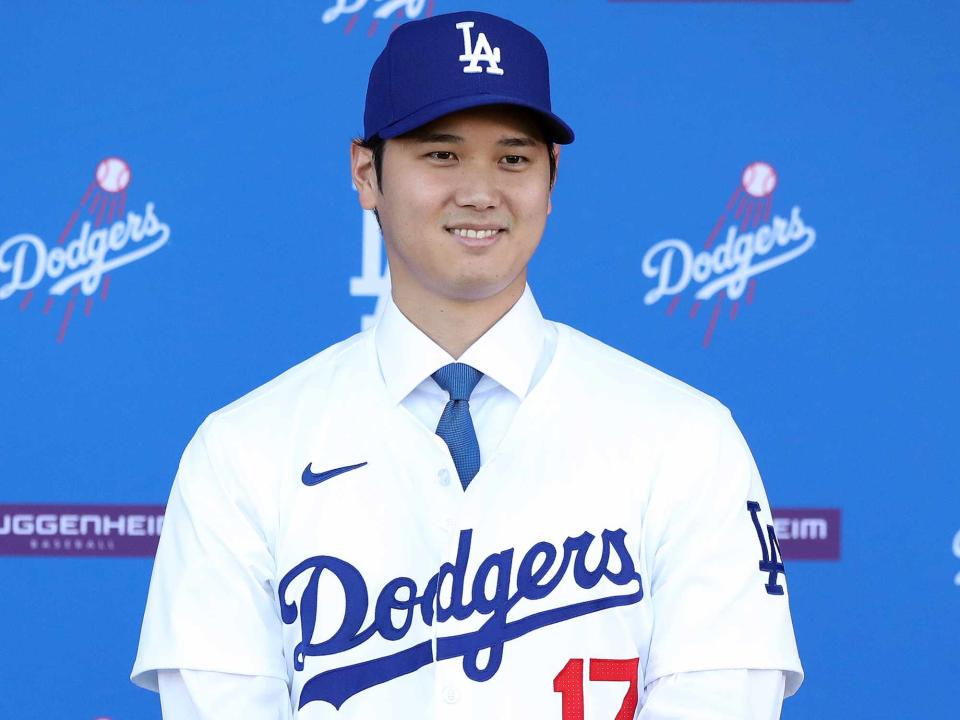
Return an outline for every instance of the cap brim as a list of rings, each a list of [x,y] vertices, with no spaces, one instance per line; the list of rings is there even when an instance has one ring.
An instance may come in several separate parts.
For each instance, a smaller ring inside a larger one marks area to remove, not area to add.
[[[424,107],[379,131],[376,135],[383,139],[390,139],[404,134],[448,114],[474,107],[505,104],[526,108],[533,111],[539,115],[549,136],[546,140],[560,144],[571,144],[575,137],[572,129],[556,115],[539,107],[519,100],[513,97],[488,94],[479,94],[445,99]]]

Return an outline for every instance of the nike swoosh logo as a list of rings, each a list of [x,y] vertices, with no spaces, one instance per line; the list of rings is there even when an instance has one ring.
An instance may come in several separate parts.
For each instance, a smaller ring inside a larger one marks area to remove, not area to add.
[[[347,466],[325,471],[320,473],[315,473],[311,471],[311,467],[312,463],[308,463],[303,472],[302,477],[303,484],[307,486],[314,486],[336,476],[362,467],[368,464],[366,461],[358,464]]]

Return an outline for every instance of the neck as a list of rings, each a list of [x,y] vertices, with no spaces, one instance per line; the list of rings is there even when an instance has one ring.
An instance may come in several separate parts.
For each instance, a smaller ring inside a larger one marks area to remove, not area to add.
[[[437,296],[418,287],[408,288],[393,287],[392,294],[394,302],[406,318],[456,360],[478,339],[512,308],[524,292],[527,277],[523,272],[510,286],[490,297],[478,300],[460,300]]]

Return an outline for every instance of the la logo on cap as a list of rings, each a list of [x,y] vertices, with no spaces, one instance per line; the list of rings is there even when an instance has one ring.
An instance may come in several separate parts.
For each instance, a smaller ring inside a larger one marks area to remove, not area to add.
[[[486,72],[492,74],[503,75],[504,71],[497,65],[500,61],[500,47],[492,48],[485,34],[480,32],[474,45],[472,41],[471,30],[475,25],[474,21],[465,21],[456,24],[456,28],[462,30],[464,43],[464,52],[458,57],[461,62],[471,63],[463,68],[463,73],[479,73],[484,71],[479,65],[480,62],[487,62]]]

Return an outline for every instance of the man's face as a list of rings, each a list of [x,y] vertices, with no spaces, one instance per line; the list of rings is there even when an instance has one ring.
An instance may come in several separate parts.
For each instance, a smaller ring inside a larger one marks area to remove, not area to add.
[[[381,188],[377,181],[368,150],[353,146],[353,171],[362,206],[378,212],[389,260],[395,297],[415,297],[468,301],[484,300],[508,289],[521,290],[526,280],[526,267],[541,238],[551,206],[549,177],[548,148],[530,112],[508,106],[488,106],[452,113],[399,138],[388,140],[384,149]]]

